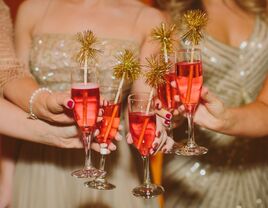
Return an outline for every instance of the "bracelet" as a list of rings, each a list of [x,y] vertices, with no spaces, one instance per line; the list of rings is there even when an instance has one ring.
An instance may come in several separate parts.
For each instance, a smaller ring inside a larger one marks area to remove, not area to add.
[[[36,90],[32,93],[32,94],[29,101],[29,114],[28,119],[32,119],[34,120],[38,119],[36,115],[33,112],[33,102],[35,98],[39,93],[44,92],[49,92],[51,95],[52,91],[50,89],[46,88],[40,88]]]

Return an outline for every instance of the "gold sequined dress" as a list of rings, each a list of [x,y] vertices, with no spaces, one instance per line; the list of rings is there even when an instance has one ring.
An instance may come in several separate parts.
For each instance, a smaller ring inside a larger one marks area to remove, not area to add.
[[[168,158],[164,171],[164,180],[166,189],[165,208],[268,208],[268,138],[255,139],[237,138],[205,130],[196,128],[196,135],[197,143],[206,147],[210,150],[205,156],[191,157],[175,156],[172,158]],[[239,48],[229,46],[218,41],[212,37],[205,35],[205,38],[201,46],[203,55],[204,85],[208,87],[214,94],[221,98],[227,106],[239,106],[254,100],[258,94],[267,75],[268,69],[268,28],[266,23],[257,17],[253,33],[247,41],[242,42]],[[174,138],[186,138],[186,134],[177,133]],[[186,126],[180,128],[181,132],[185,132]]]
[[[107,157],[107,167],[109,181],[116,185],[116,189],[109,191],[99,191],[90,189],[83,186],[83,183],[88,180],[72,178],[71,172],[83,166],[84,154],[84,150],[68,150],[30,143],[22,143],[16,168],[15,181],[14,207],[17,208],[109,208],[132,208],[143,207],[144,200],[135,198],[131,192],[132,188],[139,184],[136,167],[133,163],[134,156],[130,152],[129,147],[124,138],[123,140],[117,144],[118,149]],[[40,34],[33,37],[30,60],[30,67],[33,74],[37,79],[41,85],[46,86],[53,90],[69,90],[70,84],[70,72],[73,67],[77,67],[77,63],[72,59],[79,49],[79,45],[73,35],[63,34]],[[101,38],[97,46],[102,52],[94,66],[97,70],[99,74],[101,84],[112,85],[115,81],[112,75],[112,68],[116,63],[115,57],[122,53],[126,49],[134,50],[138,55],[139,51],[139,44],[133,41],[116,39]],[[123,87],[125,92],[129,91],[130,85],[127,84]],[[98,163],[95,159],[94,164],[98,168]],[[99,155],[97,153],[92,156],[95,158]],[[152,206],[157,208],[157,205]]]

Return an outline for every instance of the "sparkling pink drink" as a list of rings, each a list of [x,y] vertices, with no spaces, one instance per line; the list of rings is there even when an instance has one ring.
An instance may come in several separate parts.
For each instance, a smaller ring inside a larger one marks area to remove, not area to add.
[[[97,140],[99,144],[103,143],[110,144],[110,143],[115,137],[116,133],[117,133],[120,122],[120,115],[121,107],[120,109],[121,103],[116,103],[118,104],[110,104],[106,106],[103,107],[104,111],[103,115],[103,119],[100,124],[100,133],[97,137]]]
[[[158,97],[160,100],[164,109],[170,110],[177,109],[178,107],[178,102],[175,101],[174,96],[179,95],[177,88],[178,87],[172,87],[171,84],[174,80],[174,84],[176,84],[176,73],[172,73],[174,72],[167,74],[165,80],[166,78],[166,83],[158,87],[157,92]]]
[[[73,99],[75,103],[74,112],[74,117],[78,125],[81,129],[84,132],[88,132],[92,130],[96,123],[97,118],[99,109],[99,88],[97,84],[91,83],[83,84],[85,83],[77,83],[72,85],[72,91],[71,89],[72,99]]]
[[[129,122],[130,132],[132,136],[133,142],[133,143],[138,150],[142,156],[148,156],[150,148],[152,148],[152,144],[155,138],[156,126],[156,118],[155,114],[147,114],[139,112],[129,112]]]
[[[178,61],[176,71],[177,69],[177,83],[179,91],[180,98],[186,109],[186,111],[190,112],[194,112],[199,102],[201,90],[202,88],[203,79],[202,72],[202,62],[200,61],[194,61],[193,63],[189,62],[179,62]]]

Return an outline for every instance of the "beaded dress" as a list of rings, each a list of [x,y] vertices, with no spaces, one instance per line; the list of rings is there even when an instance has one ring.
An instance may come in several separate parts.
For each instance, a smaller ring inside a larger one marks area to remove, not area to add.
[[[16,168],[15,181],[15,186],[14,207],[23,208],[90,208],[120,208],[143,207],[144,200],[135,198],[131,192],[132,188],[139,184],[137,173],[133,160],[136,156],[132,156],[128,144],[123,140],[117,144],[117,150],[107,157],[107,166],[108,178],[110,182],[116,185],[116,189],[109,191],[99,191],[90,189],[83,186],[83,183],[88,180],[72,178],[71,172],[83,166],[84,154],[84,150],[68,150],[31,143],[22,143]],[[63,34],[42,34],[33,36],[30,60],[30,67],[33,74],[42,86],[46,86],[55,91],[59,90],[63,91],[70,90],[70,77],[71,69],[78,66],[74,59],[75,55],[79,49],[79,44],[75,39],[75,35]],[[139,44],[134,41],[117,39],[101,38],[96,48],[103,52],[98,58],[94,66],[99,74],[101,84],[112,85],[115,81],[112,68],[117,62],[115,57],[123,53],[124,49],[132,49],[137,55],[139,52]],[[127,83],[124,87],[125,96],[130,87]],[[94,165],[98,168],[99,162],[94,160]],[[95,160],[99,154],[97,153],[92,156]]]
[[[253,139],[239,138],[196,128],[196,135],[197,143],[208,148],[209,152],[205,155],[196,157],[190,157],[176,156],[168,161],[165,167],[164,174],[167,192],[165,208],[263,208],[268,207],[268,142],[268,138]],[[241,43],[239,48],[232,47],[222,43],[207,35],[201,45],[203,56],[204,84],[228,106],[239,106],[254,100],[258,94],[267,75],[268,69],[268,28],[266,23],[257,16],[253,32],[248,40]],[[186,138],[186,134],[182,135],[176,134],[174,138]],[[185,132],[186,126],[180,130]]]

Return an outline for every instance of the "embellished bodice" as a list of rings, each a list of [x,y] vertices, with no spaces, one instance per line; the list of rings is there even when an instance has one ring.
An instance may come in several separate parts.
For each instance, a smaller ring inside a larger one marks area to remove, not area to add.
[[[196,126],[196,140],[198,144],[208,148],[208,153],[199,157],[177,157],[169,162],[165,168],[165,175],[168,185],[172,184],[176,190],[170,191],[167,195],[172,199],[168,200],[167,207],[179,207],[192,208],[196,207],[205,208],[223,208],[230,207],[251,208],[268,207],[267,192],[268,182],[266,173],[268,166],[267,154],[268,142],[267,138],[254,139],[240,138],[226,135],[207,130]],[[253,32],[248,40],[241,43],[240,47],[235,48],[222,43],[206,34],[201,44],[203,65],[204,85],[224,102],[226,106],[238,106],[251,102],[255,99],[259,92],[267,75],[268,69],[268,25],[257,16]],[[184,133],[187,125],[185,125],[175,134],[175,138],[183,139],[188,137]]]
[[[74,35],[64,34],[42,34],[40,35],[35,35],[33,39],[30,57],[30,67],[33,74],[41,85],[47,86],[53,90],[67,90],[70,86],[71,69],[80,66],[75,60],[75,57],[79,50],[80,45],[76,40]],[[113,67],[117,62],[118,55],[122,54],[125,49],[133,50],[137,55],[139,52],[139,44],[131,40],[101,38],[96,45],[96,49],[100,51],[95,61],[90,62],[89,69],[92,68],[98,73],[99,83],[107,85],[119,83],[113,76]],[[124,89],[128,88],[129,84],[127,82]]]
[[[258,94],[266,77],[268,70],[268,29],[267,24],[258,17],[255,19],[255,25],[252,33],[248,40],[242,42],[239,47],[232,47],[218,41],[209,35],[205,35],[205,38],[201,46],[203,53],[204,82],[206,86],[208,86],[210,90],[222,99],[227,106],[239,106],[239,105],[252,102]]]

